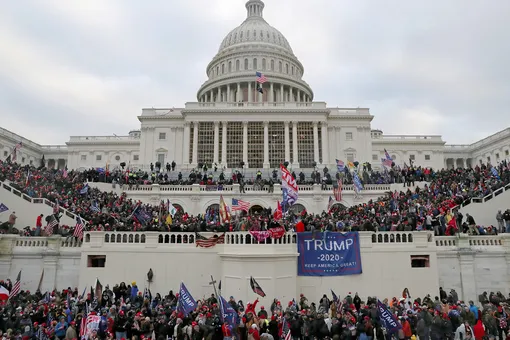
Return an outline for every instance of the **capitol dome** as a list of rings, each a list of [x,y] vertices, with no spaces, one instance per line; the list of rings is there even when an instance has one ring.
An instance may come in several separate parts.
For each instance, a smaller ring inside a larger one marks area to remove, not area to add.
[[[246,2],[247,17],[240,25],[229,32],[223,40],[216,55],[208,65],[206,71],[208,79],[198,91],[197,96],[199,102],[229,102],[233,103],[246,102],[311,102],[313,98],[313,92],[307,83],[302,79],[304,68],[295,55],[288,41],[281,32],[267,23],[263,17],[264,3],[260,0],[250,0]],[[262,84],[256,82],[255,73],[261,72],[268,80]]]

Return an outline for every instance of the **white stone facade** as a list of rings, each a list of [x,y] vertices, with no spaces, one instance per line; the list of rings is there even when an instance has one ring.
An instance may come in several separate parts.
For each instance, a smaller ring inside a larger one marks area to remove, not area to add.
[[[440,286],[447,290],[454,288],[462,299],[477,301],[477,296],[484,291],[500,291],[505,295],[509,294],[510,270],[510,240],[508,235],[488,236],[435,237],[427,232],[390,232],[380,233],[360,232],[360,243],[363,274],[333,277],[307,277],[297,276],[298,253],[294,235],[290,233],[273,244],[253,244],[250,234],[242,232],[227,233],[225,244],[206,249],[196,247],[193,233],[123,232],[86,232],[83,244],[57,237],[28,238],[10,235],[0,235],[0,278],[13,278],[23,268],[22,289],[35,290],[44,267],[43,290],[79,287],[79,291],[92,285],[97,277],[104,284],[136,281],[141,289],[147,286],[146,275],[150,268],[154,272],[154,280],[151,284],[152,291],[164,293],[178,288],[180,282],[184,282],[196,298],[208,297],[213,291],[209,283],[211,274],[217,280],[222,280],[222,292],[247,302],[256,298],[249,288],[249,277],[254,276],[266,292],[268,298],[262,299],[262,305],[268,305],[274,296],[288,302],[303,293],[312,301],[318,301],[324,293],[329,294],[330,289],[343,296],[350,292],[358,292],[363,299],[369,296],[390,297],[399,296],[406,286],[415,297],[427,295],[436,296]],[[425,266],[414,268],[411,264],[411,257],[426,258]],[[104,265],[93,264],[93,260],[99,258],[104,259]]]
[[[471,145],[446,145],[440,136],[385,135],[371,126],[372,116],[368,108],[329,108],[326,103],[313,101],[314,94],[310,86],[303,79],[304,67],[295,55],[286,38],[263,19],[264,2],[257,0],[249,0],[246,4],[247,18],[226,36],[206,70],[208,80],[198,89],[196,102],[189,102],[180,108],[157,108],[143,109],[139,117],[140,129],[132,131],[126,136],[71,136],[66,145],[50,146],[40,145],[4,129],[0,129],[0,149],[5,159],[19,141],[24,142],[17,162],[38,165],[43,154],[49,167],[77,169],[106,166],[115,167],[124,162],[132,167],[147,169],[150,163],[175,161],[179,170],[187,170],[202,164],[239,168],[242,161],[245,169],[271,169],[286,161],[295,169],[309,169],[315,166],[334,168],[336,159],[347,161],[370,162],[376,170],[382,168],[381,161],[385,148],[398,166],[411,161],[416,165],[439,169],[445,167],[474,165],[480,162],[495,162],[509,157],[510,145],[510,128]],[[267,79],[261,84],[257,82],[256,72],[261,72]]]

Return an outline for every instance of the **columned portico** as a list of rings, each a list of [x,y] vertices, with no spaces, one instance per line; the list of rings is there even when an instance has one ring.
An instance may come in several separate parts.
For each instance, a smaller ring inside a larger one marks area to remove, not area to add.
[[[329,165],[329,158],[328,160],[329,154],[329,147],[328,130],[328,126],[326,122],[321,122],[321,131],[322,151],[322,165],[327,166]]]
[[[298,122],[295,121],[294,120],[292,129],[293,133],[293,160],[292,164],[294,168],[299,168],[299,159],[298,154],[299,156],[298,149],[298,141],[297,130]]]
[[[286,161],[290,162],[290,149],[289,130],[289,121],[285,121],[284,124],[284,140],[285,160],[283,161]]]
[[[268,121],[264,121],[264,143],[263,168],[265,168],[265,169],[270,167],[269,156],[269,133],[268,126],[269,128],[269,123]]]
[[[318,165],[320,163],[319,154],[319,147],[318,128],[318,122],[313,122],[313,135],[314,155],[314,163],[315,161]]]
[[[192,123],[194,124],[193,134],[193,140],[192,159],[192,166],[195,167],[198,165],[198,135],[199,123],[200,122],[196,121]]]
[[[218,164],[219,162],[219,123],[220,122],[216,121],[214,123],[214,144],[213,153],[214,151],[213,159],[213,163]]]

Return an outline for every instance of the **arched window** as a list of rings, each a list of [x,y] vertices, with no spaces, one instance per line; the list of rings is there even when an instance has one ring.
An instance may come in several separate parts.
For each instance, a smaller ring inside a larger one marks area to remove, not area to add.
[[[223,63],[221,67],[221,73],[224,74],[225,72],[225,64]]]
[[[282,71],[282,63],[283,62],[279,61],[279,70],[280,74]]]
[[[294,65],[293,67],[292,65],[291,70],[292,75],[294,75]]]
[[[289,66],[290,65],[286,64],[286,74],[289,74]]]
[[[262,70],[264,70],[265,72],[266,68],[266,60],[264,57],[262,60]]]
[[[247,40],[251,39],[250,38],[250,31],[247,31]]]
[[[236,71],[240,71],[240,60],[236,60]]]
[[[232,72],[232,63],[233,62],[229,61],[228,66],[228,71],[229,73]]]
[[[219,74],[219,66],[217,66],[216,69],[216,76],[220,75]]]
[[[271,60],[271,64],[270,68],[271,66],[271,71],[275,71],[274,70],[275,65],[274,60]]]
[[[257,70],[258,67],[257,62],[257,58],[254,58],[253,61],[253,69],[256,70]]]
[[[248,70],[248,60],[249,59],[245,58],[244,63],[244,70]]]

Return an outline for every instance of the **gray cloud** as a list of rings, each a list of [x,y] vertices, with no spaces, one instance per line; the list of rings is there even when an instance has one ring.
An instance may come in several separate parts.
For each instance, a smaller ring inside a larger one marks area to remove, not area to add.
[[[51,144],[64,143],[69,135],[122,134],[140,125],[137,119],[142,107],[178,107],[196,99],[196,91],[205,79],[205,67],[215,54],[223,37],[245,19],[244,2],[239,0],[150,1],[120,0],[71,2],[64,0],[36,1],[6,2],[0,13],[0,108],[2,126],[37,142]],[[510,52],[509,2],[504,0],[482,1],[473,0],[429,1],[425,2],[377,1],[280,0],[276,2],[266,0],[265,19],[285,35],[305,68],[304,78],[313,88],[316,100],[325,101],[331,106],[350,107],[370,107],[375,118],[372,125],[388,134],[442,134],[448,143],[465,143],[474,141],[509,126],[510,116],[507,112],[510,102],[510,67],[506,61]]]

